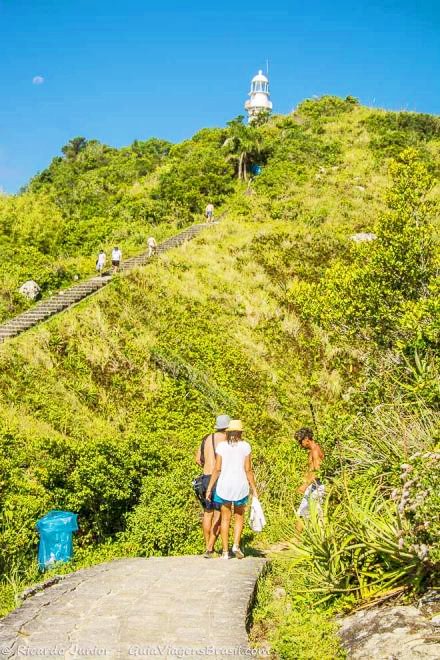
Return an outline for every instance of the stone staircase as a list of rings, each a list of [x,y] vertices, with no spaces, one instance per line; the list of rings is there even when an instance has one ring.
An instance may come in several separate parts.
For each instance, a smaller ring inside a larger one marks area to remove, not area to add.
[[[93,277],[67,289],[61,291],[57,294],[40,302],[27,311],[12,318],[0,325],[0,343],[25,331],[72,306],[100,290],[112,280],[112,274],[97,277]],[[183,231],[158,245],[157,255],[178,246],[198,235],[202,230],[213,225],[204,223],[190,226]],[[121,271],[126,272],[145,264],[151,259],[146,252],[137,256],[131,257],[123,261],[121,265]]]

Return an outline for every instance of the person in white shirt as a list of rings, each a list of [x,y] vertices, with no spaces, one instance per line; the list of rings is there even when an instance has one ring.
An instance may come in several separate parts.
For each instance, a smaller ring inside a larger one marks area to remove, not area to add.
[[[240,544],[244,523],[245,508],[248,501],[249,491],[251,489],[253,496],[257,498],[257,492],[251,457],[251,448],[248,442],[242,440],[243,427],[241,420],[231,420],[226,432],[227,440],[219,443],[216,449],[216,463],[206,493],[206,499],[221,504],[221,534],[223,550],[222,557],[229,560],[229,533],[232,515],[232,504],[234,508],[234,543],[232,549],[232,555],[239,559],[244,557]],[[212,493],[215,485],[215,492],[213,496]]]
[[[213,215],[214,211],[214,207],[212,203],[208,203],[205,210],[205,218],[206,216],[208,222],[213,222],[214,217]]]
[[[149,237],[147,242],[148,248],[148,257],[152,257],[156,253],[157,249],[157,243],[154,237]]]
[[[105,252],[101,249],[98,255],[98,257],[96,263],[96,269],[102,276],[102,272],[104,268],[106,261],[106,256]]]
[[[120,249],[117,246],[113,248],[112,253],[112,261],[113,273],[118,272],[120,265],[122,257],[122,253]]]

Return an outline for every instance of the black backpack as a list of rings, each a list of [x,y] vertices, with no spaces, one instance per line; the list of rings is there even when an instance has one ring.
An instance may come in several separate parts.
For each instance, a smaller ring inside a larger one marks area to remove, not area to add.
[[[206,496],[205,486],[206,480],[203,478],[208,475],[200,475],[192,481],[193,488],[196,496],[199,501],[203,506],[205,503],[205,494]],[[203,438],[200,449],[201,462],[203,466],[205,462],[205,444],[209,436],[209,434]],[[210,435],[211,437],[214,454],[216,456],[214,433]]]

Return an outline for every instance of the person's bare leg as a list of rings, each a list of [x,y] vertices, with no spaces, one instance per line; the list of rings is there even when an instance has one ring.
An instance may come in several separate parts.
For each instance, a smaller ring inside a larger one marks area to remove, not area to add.
[[[231,517],[231,505],[222,504],[221,511],[221,530],[222,548],[224,553],[229,552],[229,533]]]
[[[242,533],[243,532],[245,511],[246,507],[241,505],[240,507],[234,506],[234,518],[235,516],[234,525],[234,538],[233,553],[237,552],[237,556],[242,559],[242,555],[241,550],[239,553]]]
[[[213,519],[213,511],[205,511],[203,515],[202,526],[205,543],[205,548],[208,549],[209,545],[210,538]]]
[[[302,517],[299,517],[296,522],[295,526],[295,530],[298,535],[300,535],[302,532],[304,528],[304,522]]]
[[[215,511],[214,513],[212,529],[211,530],[211,535],[215,537],[216,541],[220,533],[221,525],[221,511]],[[215,541],[214,544],[215,546]]]
[[[220,532],[221,520],[221,512],[216,510],[215,510],[213,514],[212,526],[208,545],[207,546],[207,550],[211,553],[214,549],[215,543],[218,537]]]

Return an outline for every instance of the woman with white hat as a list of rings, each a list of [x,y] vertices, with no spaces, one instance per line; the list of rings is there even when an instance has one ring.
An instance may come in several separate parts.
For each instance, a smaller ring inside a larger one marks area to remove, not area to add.
[[[206,498],[210,500],[215,485],[214,502],[221,504],[221,534],[224,559],[229,559],[229,534],[233,504],[235,521],[234,528],[234,543],[232,549],[232,555],[239,559],[244,557],[240,544],[244,523],[245,508],[247,503],[250,489],[256,498],[257,493],[251,458],[251,448],[248,442],[242,440],[243,428],[241,420],[231,420],[226,432],[227,437],[226,441],[220,442],[216,449],[217,454],[215,467],[207,489]]]

